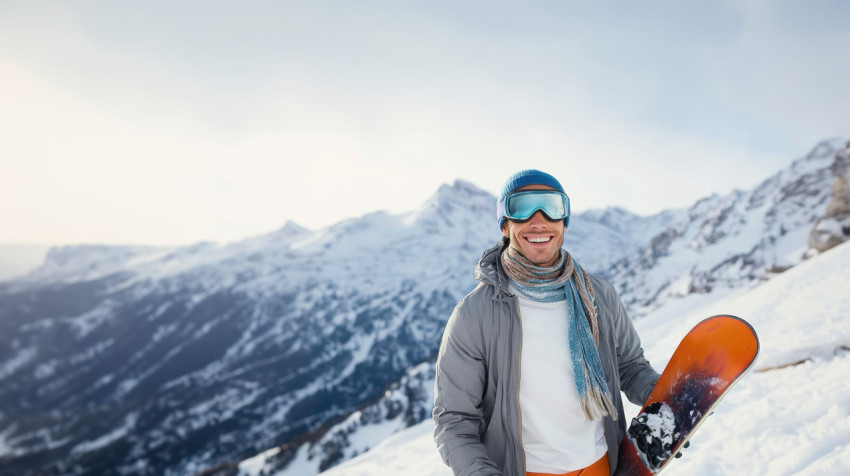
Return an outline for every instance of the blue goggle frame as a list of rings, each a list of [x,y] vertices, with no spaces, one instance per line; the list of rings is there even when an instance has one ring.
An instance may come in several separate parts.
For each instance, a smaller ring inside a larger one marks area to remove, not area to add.
[[[568,196],[564,193],[556,190],[527,190],[510,194],[505,198],[504,202],[499,204],[499,219],[504,217],[515,222],[526,222],[539,210],[551,221],[565,220],[567,224],[570,214],[570,204]]]

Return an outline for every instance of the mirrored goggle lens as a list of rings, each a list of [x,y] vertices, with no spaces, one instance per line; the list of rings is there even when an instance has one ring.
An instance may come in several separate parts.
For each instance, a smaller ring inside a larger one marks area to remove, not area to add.
[[[505,217],[515,220],[527,220],[538,210],[542,211],[552,220],[560,220],[569,217],[569,200],[565,193],[554,191],[526,191],[516,193],[511,195],[506,198],[505,207]]]

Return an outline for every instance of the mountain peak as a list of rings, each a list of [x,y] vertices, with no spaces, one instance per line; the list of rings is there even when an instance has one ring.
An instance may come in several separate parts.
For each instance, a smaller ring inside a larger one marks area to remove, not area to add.
[[[604,208],[587,210],[581,213],[583,215],[587,218],[604,223],[615,223],[625,221],[623,220],[630,221],[640,218],[640,216],[624,208],[617,206],[609,206]]]
[[[495,213],[495,197],[488,192],[467,181],[457,179],[451,184],[443,184],[438,189],[419,209],[407,216],[405,223],[409,225],[416,224],[422,226],[440,227],[445,226],[453,227],[458,223],[474,220],[470,215],[479,216],[483,213]]]
[[[294,236],[306,234],[313,232],[311,230],[291,220],[287,220],[285,223],[277,232],[284,235],[289,236]]]
[[[457,179],[451,184],[445,184],[441,185],[435,194],[437,198],[471,197],[475,196],[479,197],[486,196],[492,196],[490,193],[482,189],[470,182],[461,179]]]
[[[843,149],[847,146],[847,141],[841,137],[833,137],[833,138],[822,140],[803,158],[808,161],[823,159],[831,159],[835,156],[837,152]]]
[[[470,182],[458,179],[451,184],[445,184],[440,187],[434,197],[441,205],[456,203],[467,203],[470,201],[481,201],[492,202],[495,208],[495,197],[490,193],[478,187]]]
[[[92,280],[127,268],[132,261],[145,255],[151,255],[170,248],[166,247],[117,245],[86,245],[74,245],[56,246],[49,249],[42,264],[27,275],[26,279],[33,280],[40,280],[47,279],[70,282],[84,280]]]

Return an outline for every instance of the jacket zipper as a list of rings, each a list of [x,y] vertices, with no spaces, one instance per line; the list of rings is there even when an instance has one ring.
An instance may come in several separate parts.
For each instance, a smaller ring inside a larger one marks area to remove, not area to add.
[[[522,340],[523,335],[522,328],[522,320],[518,298],[512,295],[516,309],[518,318],[520,339],[519,348],[519,355],[517,365],[517,385],[516,398],[519,421],[519,437],[521,450],[523,470],[522,474],[525,475],[527,473],[526,456],[522,436],[522,414],[520,402],[521,369],[522,351]]]

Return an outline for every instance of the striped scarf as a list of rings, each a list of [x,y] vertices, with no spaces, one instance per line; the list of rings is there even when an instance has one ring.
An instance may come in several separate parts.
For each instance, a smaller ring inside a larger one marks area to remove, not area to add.
[[[554,302],[567,301],[569,313],[568,338],[576,385],[582,408],[588,420],[592,421],[610,414],[615,421],[618,415],[607,385],[598,352],[599,334],[597,312],[593,304],[594,292],[588,276],[584,269],[574,261],[568,252],[561,250],[559,260],[551,267],[538,267],[509,245],[501,256],[503,266],[509,278],[523,296],[538,302]]]

